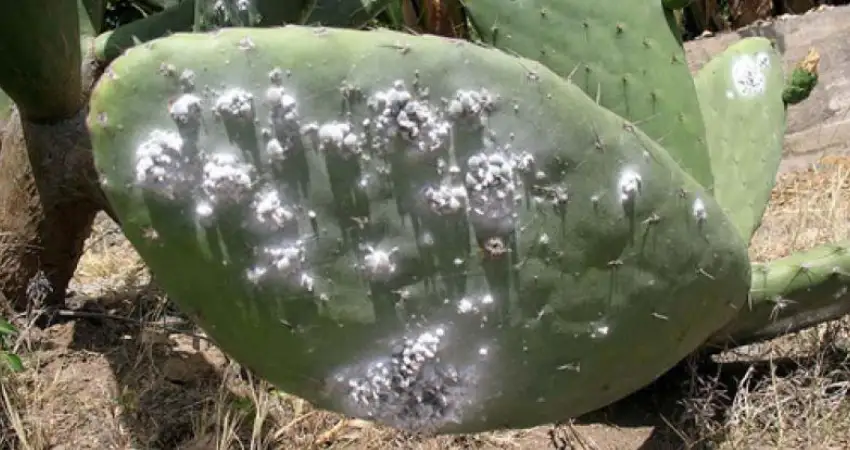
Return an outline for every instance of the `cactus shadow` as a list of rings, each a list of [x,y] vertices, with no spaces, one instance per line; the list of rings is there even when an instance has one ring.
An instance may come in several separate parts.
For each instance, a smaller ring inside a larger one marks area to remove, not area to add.
[[[125,297],[122,303],[132,307],[119,312],[99,298],[82,299],[73,309],[74,332],[69,348],[75,350],[102,356],[107,362],[114,377],[114,385],[110,390],[121,423],[135,448],[149,448],[170,449],[179,448],[197,437],[200,427],[210,423],[209,412],[219,402],[228,400],[230,391],[222,393],[223,373],[229,361],[222,355],[208,352],[189,336],[193,328],[190,322],[166,302],[165,307],[157,290],[150,286],[139,291],[122,293]],[[158,325],[167,321],[169,325]]]
[[[652,432],[637,449],[643,450],[710,449],[716,448],[716,443],[724,441],[725,433],[724,427],[720,426],[731,411],[736,397],[743,390],[768,383],[772,380],[795,377],[801,370],[826,364],[828,372],[839,372],[829,370],[829,366],[846,367],[850,352],[835,348],[827,352],[814,355],[727,362],[716,362],[708,357],[700,359],[691,358],[674,367],[651,384],[623,399],[608,406],[581,416],[572,422],[577,425],[599,424],[622,428],[641,428],[652,427]]]

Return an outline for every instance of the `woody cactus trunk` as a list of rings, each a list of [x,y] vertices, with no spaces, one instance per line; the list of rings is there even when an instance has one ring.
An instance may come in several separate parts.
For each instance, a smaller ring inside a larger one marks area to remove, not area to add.
[[[556,0],[394,3],[324,1],[190,4],[193,32],[155,38],[158,33],[135,31],[117,47],[96,47],[114,57],[91,94],[86,118],[101,186],[126,235],[169,294],[232,357],[282,389],[328,409],[414,431],[453,433],[524,427],[574,417],[609,404],[641,388],[694,351],[765,338],[843,315],[849,260],[842,242],[763,265],[750,265],[746,247],[763,214],[780,160],[787,104],[804,99],[816,80],[816,64],[803,65],[786,81],[778,55],[768,40],[753,38],[736,43],[692,78],[671,11],[687,1],[599,2]],[[439,36],[357,27],[387,7],[426,31],[437,25]],[[289,26],[260,29],[251,17],[272,18],[271,4]],[[210,16],[240,27],[203,32]]]

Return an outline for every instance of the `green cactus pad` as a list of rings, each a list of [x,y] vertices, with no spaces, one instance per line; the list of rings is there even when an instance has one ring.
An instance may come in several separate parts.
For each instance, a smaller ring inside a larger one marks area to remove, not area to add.
[[[755,264],[752,273],[752,285],[750,299],[736,319],[725,326],[708,343],[722,348],[728,345],[738,346],[769,339],[797,331],[830,320],[838,319],[850,312],[850,244],[849,240],[820,246],[763,264]]]
[[[706,126],[712,170],[715,182],[714,196],[733,221],[744,239],[749,240],[759,225],[768,203],[782,155],[786,116],[782,95],[784,82],[781,58],[766,38],[757,37],[744,39],[734,44],[706,64],[694,78]]]
[[[485,43],[518,55],[539,61],[563,77],[568,77],[601,105],[638,125],[650,137],[664,146],[676,161],[701,184],[710,189],[713,184],[703,122],[692,77],[688,67],[672,11],[663,9],[661,0],[643,1],[528,0],[524,1],[470,0],[464,3],[471,21]]]
[[[278,29],[226,29],[213,34],[178,34],[131,49],[112,63],[93,93],[89,120],[98,171],[125,233],[174,301],[199,323],[225,352],[280,388],[329,409],[411,430],[447,433],[530,426],[575,416],[613,402],[652,381],[726,323],[745,300],[751,278],[745,244],[713,199],[660,148],[634,126],[602,108],[542,65],[461,41],[383,31],[339,30],[289,26]]]

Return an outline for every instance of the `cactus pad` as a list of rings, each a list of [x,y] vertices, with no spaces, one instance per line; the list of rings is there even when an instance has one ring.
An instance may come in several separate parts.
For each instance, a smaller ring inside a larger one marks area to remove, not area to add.
[[[687,64],[672,11],[662,7],[661,0],[639,1],[530,0],[520,1],[488,0],[471,0],[463,3],[476,30],[486,44],[541,62],[563,77],[567,77],[604,107],[637,124],[650,137],[664,146],[675,160],[702,185],[710,189],[713,185],[703,122],[692,77]]]
[[[820,246],[766,263],[755,264],[752,270],[752,286],[749,301],[739,315],[711,338],[708,343],[722,348],[728,345],[743,345],[784,335],[827,321],[836,319],[850,313],[850,255],[850,241],[845,240]]]
[[[598,106],[581,91],[540,64],[461,41],[383,31],[336,30],[289,26],[277,29],[230,29],[208,34],[176,34],[132,49],[111,63],[92,95],[89,125],[103,187],[122,222],[123,230],[174,301],[203,327],[225,352],[280,388],[329,409],[414,431],[465,432],[534,425],[575,416],[615,401],[652,381],[726,323],[745,300],[751,278],[745,244],[714,200],[657,145],[632,124]]]
[[[759,225],[768,203],[782,155],[786,116],[783,98],[784,81],[781,58],[766,38],[746,38],[734,44],[706,64],[696,76],[695,81],[706,127],[712,171],[715,179],[714,196],[733,221],[744,239],[749,240]]]

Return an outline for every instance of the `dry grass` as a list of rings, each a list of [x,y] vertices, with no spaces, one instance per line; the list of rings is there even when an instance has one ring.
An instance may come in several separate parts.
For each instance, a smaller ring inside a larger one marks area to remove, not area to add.
[[[850,380],[850,369],[844,355],[850,329],[847,319],[723,355],[722,362],[677,370],[613,409],[602,424],[589,419],[564,426],[466,436],[430,438],[411,436],[314,409],[300,399],[279,392],[250,376],[203,339],[202,333],[182,324],[179,314],[155,290],[147,287],[148,276],[134,251],[108,221],[102,220],[71,286],[78,295],[64,321],[43,330],[23,324],[18,350],[23,354],[28,371],[5,378],[0,390],[0,448],[43,449],[149,449],[394,448],[418,449],[553,448],[625,449],[648,448],[845,448],[850,445],[850,406],[846,395]],[[751,248],[752,257],[763,261],[831,240],[847,238],[850,225],[850,163],[836,158],[815,171],[782,175],[766,218]],[[617,419],[630,404],[650,410],[655,419],[629,425]]]

